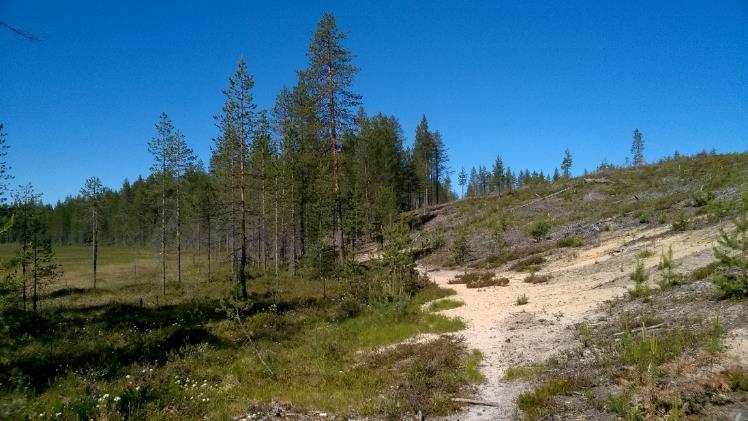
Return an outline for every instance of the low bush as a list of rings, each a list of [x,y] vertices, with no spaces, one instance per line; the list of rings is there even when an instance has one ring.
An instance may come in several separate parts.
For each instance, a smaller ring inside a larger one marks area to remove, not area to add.
[[[516,305],[525,305],[529,303],[529,298],[524,294],[522,294],[518,296],[516,300]]]
[[[529,226],[528,232],[535,240],[537,243],[541,240],[550,232],[551,226],[550,222],[546,219],[542,219],[537,221],[536,221]]]
[[[557,242],[557,246],[561,248],[568,247],[580,247],[584,244],[581,238],[574,236],[572,237],[568,237],[560,239]]]
[[[494,286],[506,286],[510,283],[509,279],[504,277],[496,278],[496,274],[492,272],[470,272],[458,275],[447,283],[452,284],[465,284],[467,288],[480,288]]]
[[[512,265],[509,269],[516,271],[536,271],[541,268],[546,261],[544,257],[538,255],[534,255],[519,261]]]
[[[685,231],[689,229],[690,223],[690,219],[686,214],[686,212],[681,209],[674,215],[671,225],[674,231]]]
[[[549,275],[540,275],[533,273],[525,277],[523,281],[527,283],[535,284],[544,283],[548,282],[551,278],[551,276]]]

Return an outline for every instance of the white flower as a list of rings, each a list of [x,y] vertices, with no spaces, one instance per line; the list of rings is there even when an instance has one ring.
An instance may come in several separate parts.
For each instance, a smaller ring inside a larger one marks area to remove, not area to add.
[[[102,397],[102,399],[106,400],[106,398],[107,400],[109,396],[108,392],[106,395],[105,393]]]
[[[119,402],[121,398],[119,396],[115,396],[114,399],[115,402]]]
[[[136,386],[135,390],[138,391],[140,391],[140,386]]]
[[[125,376],[126,379],[130,379],[131,377],[129,374]]]
[[[56,414],[55,412],[55,417],[60,417],[62,414],[62,412],[57,412]]]

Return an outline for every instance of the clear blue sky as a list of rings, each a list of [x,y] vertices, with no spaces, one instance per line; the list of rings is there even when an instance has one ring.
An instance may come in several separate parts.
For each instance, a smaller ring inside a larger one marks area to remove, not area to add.
[[[279,89],[295,82],[295,71],[306,66],[305,50],[316,23],[325,10],[335,13],[340,27],[350,33],[347,44],[361,69],[354,85],[370,114],[381,111],[398,117],[410,143],[419,117],[425,112],[433,128],[440,129],[449,149],[452,169],[492,163],[498,152],[513,169],[528,167],[547,171],[559,165],[565,147],[572,149],[575,173],[594,168],[604,158],[620,164],[629,153],[631,133],[638,126],[646,140],[645,157],[651,160],[673,152],[692,153],[714,147],[719,151],[748,150],[748,3],[744,1],[463,1],[267,1],[263,2],[195,1],[164,2],[146,1],[66,1],[0,0],[0,19],[44,37],[43,43],[30,43],[0,29],[0,121],[6,124],[15,184],[32,182],[49,202],[77,193],[85,178],[97,174],[109,187],[118,187],[123,179],[148,173],[151,158],[145,149],[160,111],[167,111],[200,157],[206,161],[215,132],[212,117],[223,103],[221,93],[240,56],[245,56],[256,81],[256,99],[261,107],[270,107]]]

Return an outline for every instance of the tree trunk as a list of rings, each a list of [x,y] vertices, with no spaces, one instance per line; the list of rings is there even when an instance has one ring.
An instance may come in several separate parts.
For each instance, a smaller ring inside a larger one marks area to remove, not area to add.
[[[38,247],[36,233],[34,238],[33,255],[33,269],[32,273],[33,279],[33,292],[32,299],[33,311],[35,312],[37,311],[38,289],[38,267],[37,269],[38,263]]]
[[[211,256],[211,220],[210,213],[208,213],[206,222],[207,224],[207,268],[208,282],[212,282],[212,270],[211,263],[212,265]]]
[[[178,285],[181,285],[181,224],[180,209],[181,205],[180,176],[177,172],[176,189],[176,229],[177,251],[177,281]]]
[[[345,250],[343,230],[342,207],[340,198],[339,175],[339,165],[337,153],[336,113],[334,84],[333,83],[333,73],[331,59],[328,63],[328,91],[329,109],[330,127],[331,145],[333,160],[333,171],[334,191],[335,211],[336,241],[338,248],[338,256],[341,263],[345,262]]]
[[[161,290],[161,294],[165,296],[166,282],[166,252],[165,254],[166,246],[166,163],[164,158],[162,170],[162,198],[161,221]]]
[[[295,191],[295,186],[293,170],[292,168],[291,177],[291,195],[290,199],[291,217],[291,256],[289,264],[289,271],[292,276],[295,275],[296,262],[297,256],[296,252],[297,246],[296,232],[297,228],[296,214]]]
[[[246,216],[245,187],[244,189],[245,177],[245,157],[246,157],[244,137],[242,135],[240,149],[240,181],[239,179],[240,196],[241,230],[241,253],[239,265],[239,281],[242,297],[245,301],[248,297],[246,285],[246,272],[247,250]]]
[[[96,209],[94,204],[92,211],[92,266],[93,264],[92,279],[93,289],[96,289],[97,279],[97,257],[98,247],[97,236],[98,232],[97,221],[97,214]]]

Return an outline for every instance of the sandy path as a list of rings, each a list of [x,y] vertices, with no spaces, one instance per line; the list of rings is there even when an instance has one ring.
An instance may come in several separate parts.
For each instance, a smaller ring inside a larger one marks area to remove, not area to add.
[[[680,265],[678,269],[685,272],[707,264],[713,260],[712,249],[719,233],[714,227],[674,234],[668,232],[668,226],[651,229],[633,229],[609,233],[596,244],[578,249],[559,250],[549,258],[549,262],[540,273],[553,275],[550,283],[534,285],[522,282],[526,274],[506,271],[497,273],[512,280],[508,286],[477,289],[468,289],[463,285],[448,285],[448,281],[461,271],[437,270],[427,272],[433,281],[457,290],[457,299],[464,301],[464,307],[443,311],[445,315],[462,318],[468,327],[461,333],[469,347],[479,349],[484,355],[482,371],[487,380],[479,387],[478,399],[499,403],[499,407],[471,406],[451,419],[468,420],[492,420],[513,419],[516,414],[514,400],[528,385],[518,381],[508,382],[502,380],[506,368],[541,361],[574,344],[569,340],[573,335],[574,325],[584,320],[595,320],[602,315],[597,312],[598,305],[604,301],[623,294],[630,285],[628,275],[633,269],[637,254],[647,247],[656,254],[644,260],[645,266],[653,272],[659,260],[660,251],[672,244],[674,260]],[[527,294],[530,303],[523,306],[514,305],[519,294]]]

